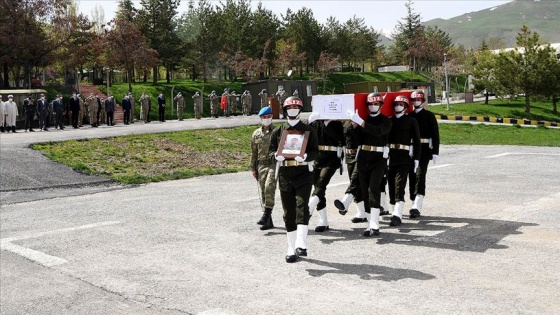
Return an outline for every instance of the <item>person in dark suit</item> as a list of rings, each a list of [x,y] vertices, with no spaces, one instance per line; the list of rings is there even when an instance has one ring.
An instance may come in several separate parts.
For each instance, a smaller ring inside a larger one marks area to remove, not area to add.
[[[39,98],[36,103],[36,107],[39,120],[39,126],[41,131],[48,131],[47,127],[48,111],[49,110],[48,106],[48,102],[46,98],[44,93],[41,93]]]
[[[59,93],[56,98],[53,102],[53,110],[55,118],[55,129],[59,129],[59,127],[62,131],[64,128],[63,116],[64,110],[64,106],[62,101],[62,97]]]
[[[125,94],[121,102],[121,105],[123,109],[123,113],[124,117],[123,117],[125,126],[130,124],[130,118],[131,110],[132,106],[128,95]]]
[[[74,129],[78,129],[79,127],[78,123],[79,123],[80,102],[76,92],[73,92],[72,96],[69,101],[70,108],[71,114],[71,119],[72,125]]]
[[[163,93],[160,93],[157,99],[158,101],[159,117],[159,121],[161,122],[165,122],[165,111],[166,101],[164,95],[163,97]]]
[[[115,126],[114,119],[115,102],[113,96],[109,94],[106,100],[105,101],[105,108],[107,119],[107,125],[110,126]]]

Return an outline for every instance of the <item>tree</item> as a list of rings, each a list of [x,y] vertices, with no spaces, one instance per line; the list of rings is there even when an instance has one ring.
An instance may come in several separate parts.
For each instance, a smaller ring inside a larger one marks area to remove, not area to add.
[[[323,80],[323,94],[325,93],[326,85],[326,83],[328,79],[329,74],[333,72],[336,67],[339,63],[340,62],[337,57],[331,54],[324,52],[322,52],[317,63],[317,67],[321,75],[321,80]]]
[[[86,30],[91,29],[91,24],[83,14],[76,14],[75,6],[73,0],[31,0],[27,1],[13,0],[2,0],[0,8],[0,37],[2,44],[0,48],[0,62],[3,68],[1,80],[4,87],[9,87],[9,75],[11,71],[16,88],[22,80],[22,69],[24,85],[31,86],[31,78],[37,75],[40,69],[55,61],[63,56],[53,53],[61,48],[60,47],[78,37]]]
[[[294,14],[289,8],[283,17],[285,30],[284,31],[284,38],[296,44],[297,54],[305,53],[306,57],[305,62],[305,69],[308,74],[310,71],[310,67],[314,66],[319,57],[320,54],[323,49],[323,45],[321,37],[321,27],[313,15],[313,12],[308,8],[304,7]],[[300,76],[302,75],[303,65],[300,65]]]
[[[542,76],[541,85],[539,88],[541,94],[546,97],[551,99],[552,103],[552,110],[554,114],[558,114],[557,104],[560,97],[560,59],[557,58],[555,50],[550,47],[548,44],[543,50],[548,51],[549,55],[543,62],[539,64],[540,72]]]
[[[140,24],[140,29],[144,35],[148,38],[149,44],[151,48],[157,50],[161,63],[165,66],[166,72],[166,79],[169,83],[171,79],[170,72],[178,66],[180,59],[176,51],[177,46],[181,47],[181,43],[176,31],[176,27],[174,19],[177,14],[177,8],[181,0],[140,0],[142,7],[138,13]],[[157,84],[159,70],[157,66],[153,67],[154,74],[152,83]]]
[[[399,62],[406,63],[415,70],[417,70],[417,65],[416,63],[418,55],[417,46],[421,43],[418,39],[422,37],[423,27],[421,24],[421,16],[413,11],[412,5],[415,4],[410,0],[405,4],[407,10],[407,15],[395,26],[393,38],[395,42],[394,45],[394,51],[395,57],[399,59]]]
[[[473,82],[476,91],[485,91],[485,104],[488,104],[489,96],[489,92],[498,90],[498,82],[495,77],[496,61],[497,56],[488,50],[483,50],[475,53],[475,58],[474,65],[472,69],[472,73],[474,77]]]
[[[128,77],[129,91],[132,91],[132,83],[133,71],[135,64],[138,64],[143,70],[158,65],[158,56],[156,51],[147,46],[147,40],[134,24],[129,21],[125,18],[119,18],[118,14],[116,19],[107,25],[113,28],[105,34],[104,41],[104,46],[106,53],[105,63],[112,68],[125,70]]]
[[[501,83],[501,85],[508,88],[512,93],[520,92],[524,94],[525,104],[525,112],[530,115],[530,107],[531,97],[540,94],[542,85],[543,75],[540,65],[545,64],[551,53],[549,49],[544,49],[540,46],[538,33],[532,33],[528,27],[524,25],[521,29],[516,38],[516,45],[515,50],[507,52],[501,52],[498,56],[497,78]]]

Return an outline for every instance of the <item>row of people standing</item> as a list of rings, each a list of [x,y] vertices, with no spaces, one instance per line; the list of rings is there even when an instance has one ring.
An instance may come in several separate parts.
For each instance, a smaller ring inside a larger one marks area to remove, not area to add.
[[[258,223],[265,230],[274,227],[271,214],[274,206],[274,195],[277,181],[280,192],[288,241],[286,262],[295,262],[302,256],[307,256],[307,239],[309,219],[316,208],[319,217],[315,232],[322,233],[329,229],[327,210],[326,189],[331,179],[342,167],[345,156],[350,183],[343,198],[335,200],[335,206],[343,216],[352,200],[357,203],[357,214],[351,221],[355,223],[368,222],[362,236],[379,236],[379,218],[381,214],[391,214],[390,226],[401,226],[405,199],[405,189],[408,178],[410,198],[413,202],[409,218],[418,218],[422,210],[423,199],[426,193],[426,172],[430,160],[436,162],[439,158],[439,131],[435,115],[422,107],[426,100],[423,91],[414,91],[409,99],[403,96],[397,96],[391,105],[395,113],[391,118],[380,113],[385,101],[380,93],[373,93],[367,96],[368,115],[364,120],[356,113],[348,113],[349,121],[321,120],[318,113],[312,113],[306,125],[298,119],[304,104],[296,97],[289,97],[283,104],[283,111],[289,120],[277,128],[271,124],[272,113],[269,107],[262,108],[260,114],[262,125],[252,135],[252,149],[251,168],[253,176],[258,180],[263,213]],[[279,151],[284,130],[309,131],[309,136],[305,151],[291,159],[285,158]],[[406,114],[411,101],[414,109]],[[387,183],[389,187],[388,198],[385,189]],[[393,206],[390,212],[387,200]]]

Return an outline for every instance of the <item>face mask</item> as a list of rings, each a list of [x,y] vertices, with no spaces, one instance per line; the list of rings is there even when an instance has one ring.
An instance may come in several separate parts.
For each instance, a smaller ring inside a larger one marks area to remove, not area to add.
[[[395,113],[400,113],[404,111],[404,106],[399,105],[394,107]]]
[[[368,108],[371,114],[372,113],[377,113],[379,110],[380,106],[376,105],[371,105],[369,106],[368,107]]]
[[[289,109],[288,108],[287,113],[289,117],[294,117],[294,118],[298,116],[300,111],[299,109]]]
[[[413,104],[415,107],[421,107],[422,103],[421,101],[414,101]]]
[[[272,121],[272,118],[267,118],[269,119],[261,119],[261,121],[264,126],[268,126],[271,125]]]

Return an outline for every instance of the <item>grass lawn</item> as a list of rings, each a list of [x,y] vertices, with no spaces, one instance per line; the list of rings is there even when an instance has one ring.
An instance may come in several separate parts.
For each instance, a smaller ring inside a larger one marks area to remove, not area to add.
[[[135,184],[175,179],[191,178],[196,176],[245,171],[249,171],[251,133],[258,126],[244,126],[230,129],[194,130],[156,134],[135,135],[110,138],[35,144],[32,148],[42,151],[47,157],[85,173],[108,177],[116,181],[129,184]],[[441,145],[459,144],[470,145],[524,145],[560,147],[560,130],[542,127],[496,126],[440,123]]]
[[[531,114],[525,114],[525,105],[524,100],[521,99],[512,101],[495,99],[497,100],[491,100],[487,106],[482,102],[471,103],[467,104],[463,103],[459,104],[450,104],[450,110],[446,110],[446,105],[432,106],[428,109],[436,114],[445,115],[459,115],[480,116],[484,116],[504,118],[523,118],[533,120],[541,120],[555,122],[560,122],[560,114],[553,114],[551,102],[533,101],[531,103]]]

